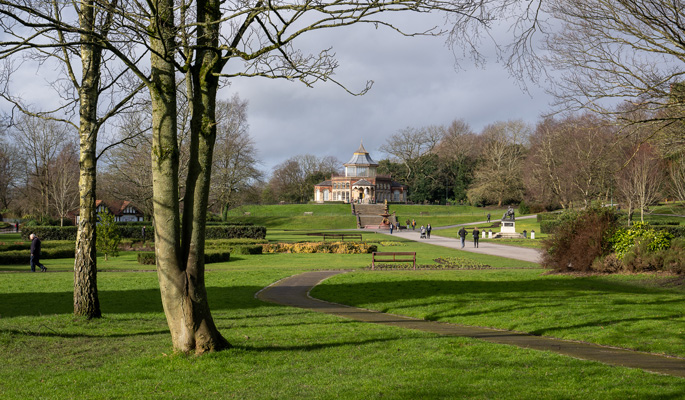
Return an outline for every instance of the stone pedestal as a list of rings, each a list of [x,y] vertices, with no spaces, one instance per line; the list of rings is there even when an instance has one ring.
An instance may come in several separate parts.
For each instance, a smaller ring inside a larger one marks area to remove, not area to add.
[[[501,224],[501,228],[500,232],[503,233],[516,233],[515,226],[515,221],[502,221]]]
[[[522,238],[523,236],[515,231],[515,220],[501,220],[501,231],[494,236],[496,238]]]

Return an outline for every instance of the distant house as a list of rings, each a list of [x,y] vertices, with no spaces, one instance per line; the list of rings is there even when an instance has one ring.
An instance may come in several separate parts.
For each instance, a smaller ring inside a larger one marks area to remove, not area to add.
[[[107,212],[113,214],[116,222],[131,222],[144,221],[144,214],[134,205],[129,201],[112,200],[112,201],[96,200],[96,212],[98,215],[103,212]],[[76,225],[79,221],[79,211],[77,208],[72,215],[72,219]]]
[[[341,201],[347,203],[353,202],[358,203],[373,203],[386,201],[393,202],[407,202],[407,186],[403,184],[393,181],[391,176],[380,175],[376,172],[378,165],[369,155],[361,143],[359,148],[353,155],[349,162],[343,164],[345,168],[345,176],[332,176],[330,180],[324,181],[314,186],[314,198],[316,202]]]

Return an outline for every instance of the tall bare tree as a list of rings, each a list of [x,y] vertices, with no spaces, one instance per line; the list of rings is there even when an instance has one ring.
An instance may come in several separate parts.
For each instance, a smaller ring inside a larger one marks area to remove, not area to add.
[[[418,128],[409,127],[402,129],[388,138],[385,144],[381,145],[380,150],[390,156],[392,160],[404,164],[406,168],[406,176],[401,177],[406,180],[410,179],[417,169],[422,167],[416,163],[426,159],[424,156],[432,153],[445,136],[445,128],[438,126],[426,126],[428,127]]]
[[[60,225],[63,226],[68,214],[79,206],[79,193],[78,189],[79,169],[79,161],[78,150],[75,143],[63,147],[52,166],[53,171],[53,179],[50,185],[50,191],[52,203],[57,217],[60,219]]]
[[[548,118],[538,124],[535,132],[531,137],[531,148],[527,159],[526,178],[527,190],[537,201],[560,205],[564,208],[572,207],[576,204],[587,205],[605,195],[611,190],[613,175],[620,168],[618,154],[614,144],[617,139],[617,135],[609,120],[586,114],[570,115],[560,119]]]
[[[665,175],[665,171],[656,151],[651,145],[640,145],[635,152],[631,150],[627,157],[629,161],[626,167],[621,170],[618,180],[618,187],[624,199],[629,206],[628,214],[632,216],[632,205],[636,209],[640,211],[640,220],[644,223],[644,211],[660,197]]]
[[[501,206],[506,201],[521,201],[523,194],[522,168],[527,149],[528,138],[531,133],[531,128],[522,121],[518,120],[499,122],[485,127],[481,135],[484,143],[480,156],[481,160],[474,174],[474,181],[472,187],[468,190],[468,195],[472,202],[477,202],[481,200]]]
[[[241,100],[238,95],[234,95],[229,101],[220,101],[217,106],[217,121],[218,125],[212,179],[212,186],[210,190],[210,202],[215,203],[218,207],[225,220],[227,211],[239,202],[239,198],[247,191],[251,185],[263,179],[263,174],[259,169],[259,161],[257,157],[257,150],[254,142],[249,135],[249,126],[247,122],[247,101]]]
[[[17,150],[13,144],[3,138],[0,138],[0,208],[5,209],[9,208],[13,198],[16,198],[16,188],[20,174],[24,167],[21,162]]]
[[[630,122],[654,122],[663,126],[685,118],[683,113],[655,113],[684,105],[685,98],[672,96],[673,92],[682,81],[685,70],[685,43],[682,38],[685,27],[685,9],[681,1],[663,0],[553,0],[543,3],[546,11],[562,21],[562,29],[548,36],[547,47],[551,52],[548,61],[559,70],[561,76],[554,80],[557,84],[555,90],[559,102],[568,107],[589,109],[602,113],[616,113],[616,101],[626,101],[651,111],[652,117],[646,120],[633,120],[630,115],[618,110],[619,116]]]
[[[50,216],[52,203],[51,190],[55,177],[55,170],[53,166],[62,150],[69,144],[72,133],[68,130],[67,125],[27,115],[21,115],[11,131],[14,143],[25,166],[24,170],[25,174],[23,190],[23,198],[26,202],[25,204],[33,207],[33,211],[44,217]]]

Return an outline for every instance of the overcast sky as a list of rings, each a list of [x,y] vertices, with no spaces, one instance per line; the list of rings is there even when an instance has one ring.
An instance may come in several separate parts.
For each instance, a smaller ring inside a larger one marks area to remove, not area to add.
[[[430,125],[447,125],[456,119],[464,119],[476,133],[492,122],[520,119],[533,124],[548,110],[551,99],[541,88],[528,84],[529,93],[523,93],[518,84],[496,60],[492,43],[485,42],[482,50],[489,58],[485,68],[476,68],[468,58],[461,59],[460,68],[456,68],[454,54],[445,44],[445,37],[405,37],[387,29],[375,29],[370,25],[354,25],[346,28],[323,31],[302,38],[297,47],[316,52],[332,46],[340,65],[334,77],[353,91],[360,91],[369,79],[375,81],[372,89],[364,96],[353,96],[331,82],[319,83],[311,89],[301,83],[261,78],[238,78],[220,92],[220,98],[228,99],[235,93],[249,102],[248,117],[250,132],[258,150],[258,157],[262,162],[261,168],[269,175],[274,166],[296,155],[334,156],[346,163],[362,141],[374,160],[378,161],[386,157],[378,149],[393,134],[406,127],[418,128]],[[50,71],[44,69],[39,73],[31,67],[20,69],[14,79],[16,88],[31,102],[45,102],[44,92],[55,96],[43,87],[49,79],[43,75]],[[441,15],[407,15],[396,22],[403,27],[421,29],[443,24]]]
[[[323,83],[309,89],[301,83],[257,78],[241,78],[233,81],[230,87],[223,89],[220,96],[226,99],[236,92],[249,102],[248,116],[251,136],[255,142],[265,171],[269,174],[274,166],[296,155],[334,156],[346,163],[362,141],[374,160],[386,158],[378,149],[389,136],[403,128],[433,125],[447,125],[456,119],[464,119],[476,133],[491,123],[519,118],[534,125],[540,115],[548,111],[551,98],[539,87],[528,85],[529,93],[523,93],[519,85],[497,61],[491,44],[483,47],[490,57],[485,68],[476,68],[468,58],[460,62],[461,69],[455,67],[455,58],[442,37],[404,37],[390,31],[366,26],[354,26],[335,32],[331,31],[308,39],[307,45],[314,49],[332,46],[341,65],[334,76],[354,91],[362,88],[367,80],[374,80],[373,88],[364,96],[353,96],[331,83]],[[432,22],[440,24],[440,18],[435,16]]]

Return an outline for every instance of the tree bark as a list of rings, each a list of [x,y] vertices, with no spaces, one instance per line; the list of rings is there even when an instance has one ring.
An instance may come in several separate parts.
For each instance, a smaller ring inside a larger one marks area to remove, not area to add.
[[[81,85],[79,89],[80,105],[80,125],[79,129],[80,145],[79,168],[80,172],[79,181],[80,212],[75,253],[74,274],[74,314],[91,318],[99,318],[101,314],[98,296],[97,283],[96,228],[97,217],[95,204],[96,200],[96,148],[98,127],[97,122],[97,108],[99,84],[99,76],[101,60],[101,49],[93,44],[91,34],[82,33],[81,57],[83,72]],[[84,1],[81,8],[80,25],[85,31],[92,31],[94,24],[94,11],[92,1]]]
[[[216,89],[203,84],[205,92],[202,99],[193,100],[193,105],[198,104],[201,108],[193,111],[193,119],[191,131],[191,152],[184,207],[184,226],[181,232],[178,190],[178,171],[179,153],[177,141],[175,68],[172,62],[175,49],[175,26],[173,16],[173,1],[165,0],[158,3],[156,20],[151,21],[151,45],[152,83],[150,87],[153,110],[153,133],[152,156],[153,191],[157,268],[162,300],[175,351],[200,353],[224,349],[230,346],[217,330],[210,313],[204,279],[204,232],[212,152],[215,132],[212,103],[206,96],[215,100]],[[196,73],[205,77],[212,72],[203,70]],[[199,3],[199,12],[205,12]]]

